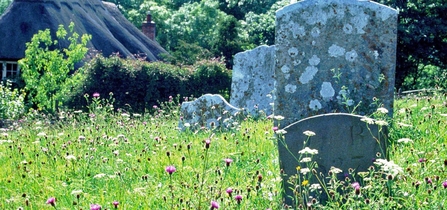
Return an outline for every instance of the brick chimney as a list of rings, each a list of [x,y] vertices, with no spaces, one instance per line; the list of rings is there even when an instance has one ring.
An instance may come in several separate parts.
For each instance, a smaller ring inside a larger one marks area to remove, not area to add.
[[[145,21],[143,21],[142,28],[142,32],[150,39],[155,41],[156,29],[155,23],[151,20],[151,14],[149,11],[148,13]]]

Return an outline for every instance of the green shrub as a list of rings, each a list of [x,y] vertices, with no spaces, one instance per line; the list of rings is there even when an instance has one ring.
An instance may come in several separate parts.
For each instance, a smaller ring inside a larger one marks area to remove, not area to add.
[[[193,66],[180,67],[162,62],[149,62],[138,60],[123,59],[116,56],[106,58],[98,54],[80,70],[85,77],[74,88],[66,103],[68,107],[79,109],[87,106],[84,98],[84,94],[92,94],[96,92],[103,96],[109,95],[112,92],[115,100],[115,108],[121,108],[138,112],[143,112],[150,109],[155,105],[159,105],[163,102],[168,101],[170,96],[180,96],[184,97],[195,96],[199,96],[207,93],[222,94],[228,98],[231,84],[231,75],[230,71],[226,69],[223,63],[215,61],[202,61]]]
[[[25,89],[28,94],[28,98],[39,110],[43,110],[52,113],[56,112],[58,107],[72,87],[76,80],[74,75],[68,73],[75,70],[74,65],[84,58],[88,50],[86,46],[91,37],[90,35],[83,35],[80,37],[74,30],[74,23],[69,24],[69,36],[63,25],[59,25],[56,35],[57,39],[53,40],[49,29],[41,30],[31,38],[31,42],[26,43],[25,57],[19,61],[22,71],[22,77],[25,84]],[[58,49],[59,43],[69,41],[69,47],[62,49]]]
[[[218,94],[222,95],[225,99],[229,100],[231,83],[232,83],[231,75],[231,71],[225,68],[225,64],[216,60],[206,60],[197,62],[194,66],[193,78],[189,85],[192,89],[190,93],[196,96],[200,96],[206,93],[211,93]]]
[[[412,89],[426,89],[437,88],[446,89],[447,87],[447,73],[446,69],[443,69],[439,67],[432,65],[420,65],[417,74],[413,75],[408,75],[405,79],[403,84],[402,85],[403,88],[407,90]]]
[[[12,87],[11,82],[7,80],[4,85],[1,81],[0,84],[0,120],[3,119],[17,119],[21,117],[24,113],[25,109],[24,101],[25,95],[25,93],[20,91],[17,89],[12,89]]]

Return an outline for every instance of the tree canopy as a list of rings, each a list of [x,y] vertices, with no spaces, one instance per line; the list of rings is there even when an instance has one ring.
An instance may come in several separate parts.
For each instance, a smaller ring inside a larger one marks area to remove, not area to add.
[[[199,60],[210,54],[202,52],[211,52],[214,57],[224,57],[227,61],[227,65],[231,66],[231,57],[236,53],[244,50],[251,49],[262,44],[274,45],[275,27],[275,14],[276,10],[290,3],[290,0],[190,0],[174,1],[160,0],[150,1],[145,0],[139,7],[135,5],[142,1],[129,1],[121,6],[126,16],[137,25],[143,20],[146,13],[150,11],[157,26],[157,41],[166,49],[171,52],[184,48],[180,47],[184,43],[197,46],[194,53],[188,55],[193,56],[192,60]],[[441,0],[377,0],[383,4],[399,10],[398,44],[396,78],[396,88],[410,89],[420,87],[420,81],[424,79],[424,83],[446,88],[447,75],[446,71],[447,65],[446,55],[447,51],[447,5]],[[427,66],[432,66],[431,71],[423,73]],[[425,80],[432,80],[434,75],[437,81],[433,83]],[[131,8],[132,12],[124,8]],[[120,4],[120,2],[115,0],[115,3]],[[198,52],[198,48],[204,51]],[[231,33],[232,39],[228,38]],[[133,6],[128,5],[133,2]]]
[[[264,44],[270,45],[274,44],[275,28],[275,14],[276,10],[286,5],[290,4],[290,0],[178,0],[174,1],[168,0],[106,0],[116,4],[123,14],[139,28],[147,13],[150,11],[157,27],[157,41],[174,56],[169,60],[179,64],[189,64],[199,60],[214,57],[225,58],[227,66],[231,67],[232,56],[236,53],[245,50]],[[396,88],[409,89],[425,86],[420,84],[428,84],[443,88],[447,88],[447,24],[447,4],[442,0],[378,0],[378,2],[399,10],[398,46],[397,53]],[[4,10],[11,0],[0,0],[0,12]]]

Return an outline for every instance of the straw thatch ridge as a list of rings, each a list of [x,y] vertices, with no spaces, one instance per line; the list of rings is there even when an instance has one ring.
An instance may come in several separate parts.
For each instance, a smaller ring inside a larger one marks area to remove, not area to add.
[[[111,3],[103,2],[99,0],[15,0],[8,8],[0,18],[0,60],[9,60],[13,61],[18,60],[24,57],[26,47],[25,43],[30,41],[33,35],[39,31],[49,28],[52,32],[56,31],[60,24],[67,26],[73,21],[75,25],[75,31],[79,34],[92,34],[92,40],[88,43],[88,47],[101,53],[106,56],[116,53],[126,57],[134,57],[136,54],[146,56],[147,61],[156,61],[161,59],[160,54],[166,52],[158,43],[150,39],[128,21],[119,11],[115,4]],[[68,42],[64,43],[62,41],[59,46],[64,47],[68,47]]]

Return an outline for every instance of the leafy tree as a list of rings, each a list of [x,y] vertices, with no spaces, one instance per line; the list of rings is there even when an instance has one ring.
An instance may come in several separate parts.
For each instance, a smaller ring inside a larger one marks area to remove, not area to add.
[[[0,15],[3,14],[3,13],[12,2],[12,0],[0,0]]]
[[[243,49],[251,49],[260,44],[272,44],[274,40],[275,22],[275,11],[283,5],[288,4],[290,1],[283,0],[278,3],[272,0],[258,5],[256,1],[246,1],[239,3],[235,1],[228,2],[228,6],[234,7],[239,4],[244,4],[245,9],[253,8],[257,12],[250,12],[251,17],[247,21],[234,19],[233,14],[227,14],[219,8],[222,7],[217,0],[192,0],[188,1],[184,0],[178,1],[157,0],[153,1],[144,1],[137,10],[132,7],[122,9],[125,16],[139,28],[149,10],[158,30],[156,40],[173,56],[168,59],[173,63],[184,64],[190,65],[199,60],[206,59],[210,57],[219,57],[224,56],[227,60],[227,67],[231,67],[231,60],[233,55]],[[269,13],[258,14],[265,11]]]
[[[141,6],[144,8],[151,8],[146,10],[150,10],[157,27],[157,41],[176,58],[180,58],[183,56],[175,56],[177,55],[182,54],[189,57],[185,60],[180,60],[176,63],[190,64],[196,61],[208,57],[208,52],[213,52],[213,47],[215,42],[220,39],[219,34],[219,21],[225,19],[228,15],[219,10],[217,3],[218,2],[203,0],[199,2],[185,3],[177,10],[173,10],[165,5],[160,5],[154,2],[150,2]],[[215,57],[221,56],[221,53],[211,55]],[[188,45],[191,50],[190,52],[186,52],[188,49]],[[180,53],[176,53],[174,52],[180,49]]]
[[[36,106],[40,109],[50,112],[55,112],[57,107],[63,101],[64,97],[73,85],[80,75],[69,75],[69,72],[74,71],[74,65],[83,59],[88,50],[86,46],[91,37],[90,35],[82,35],[81,39],[79,44],[79,35],[74,30],[74,23],[70,23],[69,28],[70,36],[61,24],[56,33],[57,40],[53,40],[49,28],[34,35],[30,42],[26,43],[27,48],[25,52],[25,58],[18,60],[22,70],[22,77],[25,83],[25,89],[28,93],[28,99]],[[70,42],[68,48],[63,49],[59,49],[59,44],[64,41]]]
[[[124,15],[125,13],[126,15],[127,11],[139,9],[140,5],[143,4],[144,0],[108,0],[106,1],[111,2],[115,4],[121,10]]]
[[[274,4],[279,1],[277,0],[218,0],[219,4],[219,9],[228,14],[233,16],[239,20],[240,20],[244,19],[245,15],[251,12],[255,14],[262,14],[267,13],[272,6]]]
[[[179,45],[168,55],[164,58],[164,60],[169,62],[172,64],[181,66],[184,65],[193,65],[198,61],[203,60],[207,60],[213,58],[214,56],[210,51],[202,47],[198,46],[197,42],[191,44],[179,39]]]
[[[380,2],[390,6],[399,10],[399,16],[397,56],[396,88],[409,89],[420,87],[418,83],[425,74],[425,66],[429,66],[438,67],[435,74],[440,77],[445,74],[447,67],[447,35],[447,4],[442,0],[383,0]],[[422,84],[431,84],[433,83],[425,82]],[[424,78],[430,80],[434,78]]]
[[[151,1],[145,0],[141,6],[127,15],[137,26],[143,20],[147,12],[150,10],[157,25],[157,39],[161,45],[171,53],[180,50],[184,54],[193,58],[198,48],[213,52],[215,57],[227,52],[217,52],[219,43],[224,43],[225,39],[219,33],[220,24],[230,16],[235,17],[240,23],[236,26],[239,40],[232,50],[230,46],[225,47],[226,51],[236,52],[240,49],[251,49],[262,44],[274,45],[275,27],[275,11],[291,2],[287,0],[181,0],[177,1],[163,0],[155,0]],[[442,0],[377,0],[381,3],[397,9],[399,11],[399,15],[396,80],[396,88],[410,89],[416,88],[421,80],[425,66],[436,66],[434,73],[439,78],[446,74],[447,62],[445,58],[447,54],[447,4]],[[197,46],[190,52],[186,53],[185,43]],[[428,81],[422,84],[433,84]]]
[[[240,23],[232,16],[228,16],[220,21],[219,20],[218,27],[218,39],[214,43],[213,49],[216,55],[221,54],[225,59],[227,68],[231,68],[233,64],[233,55],[243,50],[242,49],[241,39],[239,37],[238,27],[240,27]]]
[[[245,44],[244,49],[251,49],[257,46],[265,44],[268,45],[274,45],[275,35],[275,28],[276,22],[275,24],[276,11],[281,8],[289,4],[291,2],[288,0],[280,0],[275,3],[271,6],[269,10],[264,13],[256,13],[251,11],[246,14],[244,20],[241,20],[241,27],[245,30],[239,30],[246,33],[247,40]]]

